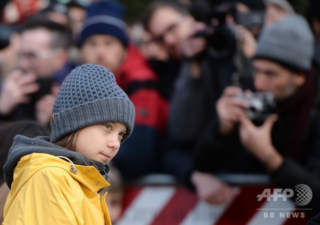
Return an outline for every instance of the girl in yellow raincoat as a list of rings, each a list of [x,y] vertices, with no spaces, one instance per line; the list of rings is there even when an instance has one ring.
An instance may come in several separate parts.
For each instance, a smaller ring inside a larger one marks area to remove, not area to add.
[[[109,185],[105,178],[109,168],[107,164],[117,153],[122,142],[132,134],[135,115],[134,106],[122,89],[118,86],[112,73],[102,66],[87,64],[73,70],[63,83],[61,87],[53,109],[51,124],[51,137],[28,138],[21,135],[16,136],[4,168],[5,178],[7,184],[11,190],[7,199],[4,211],[4,225],[78,225],[82,224],[89,225],[107,225],[111,223],[104,196],[100,198],[98,191]]]

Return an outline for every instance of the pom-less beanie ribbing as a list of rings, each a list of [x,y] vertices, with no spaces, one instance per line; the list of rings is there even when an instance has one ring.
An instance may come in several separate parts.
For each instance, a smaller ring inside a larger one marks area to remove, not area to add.
[[[306,70],[306,71],[310,70],[313,56],[314,52],[314,38],[311,30],[306,20],[302,16],[294,15],[286,18],[268,27],[264,28],[258,42],[258,46],[254,58],[265,58],[271,60],[277,61],[298,69]]]
[[[102,124],[108,122],[115,122],[124,123],[128,129],[123,141],[129,137],[133,130],[135,115],[135,109],[133,104],[129,99],[127,95],[117,84],[114,76],[109,70],[102,66],[91,64],[85,64],[74,69],[67,77],[61,85],[60,90],[53,108],[53,119],[51,122],[51,142],[56,142],[66,135],[85,127],[98,124]]]
[[[102,34],[110,35],[115,37],[125,46],[127,46],[129,41],[128,37],[126,33],[127,29],[127,25],[124,20],[126,10],[124,5],[117,1],[107,0],[103,0],[101,1],[92,3],[86,8],[87,16],[83,24],[83,28],[79,36],[78,45],[80,48],[86,39],[93,35]]]

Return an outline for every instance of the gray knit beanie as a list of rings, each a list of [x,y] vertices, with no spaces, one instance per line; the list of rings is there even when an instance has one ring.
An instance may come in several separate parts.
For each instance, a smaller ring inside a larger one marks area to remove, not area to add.
[[[265,27],[259,39],[258,44],[257,50],[255,54],[254,58],[263,58],[276,61],[297,69],[308,70],[311,68],[311,64],[314,53],[314,38],[309,26],[305,19],[302,17],[297,15],[293,15],[286,18],[268,27]]]
[[[102,124],[108,122],[117,122],[124,123],[128,129],[123,141],[129,137],[133,130],[135,115],[135,109],[133,104],[129,99],[127,95],[117,84],[114,76],[109,70],[102,66],[91,64],[85,64],[74,69],[67,77],[61,85],[60,90],[53,108],[53,118],[51,121],[51,142],[56,142],[66,135],[85,127],[98,124]]]

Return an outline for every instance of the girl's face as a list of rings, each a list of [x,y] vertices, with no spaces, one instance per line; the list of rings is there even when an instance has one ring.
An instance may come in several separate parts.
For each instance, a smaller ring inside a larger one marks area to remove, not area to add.
[[[121,140],[122,140],[127,130],[125,125],[121,123],[105,123],[107,124],[96,125],[90,126],[80,130],[76,138],[76,152],[82,154],[90,159],[91,159],[105,163],[109,162],[117,153],[120,147]]]

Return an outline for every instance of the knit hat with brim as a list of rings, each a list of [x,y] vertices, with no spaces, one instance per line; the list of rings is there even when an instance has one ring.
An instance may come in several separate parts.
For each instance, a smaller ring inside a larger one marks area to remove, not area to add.
[[[81,47],[85,40],[91,36],[96,35],[102,34],[110,35],[117,38],[124,46],[128,46],[129,39],[127,35],[127,26],[124,20],[125,7],[119,2],[110,0],[104,0],[102,1],[96,2],[87,7],[87,16],[84,23],[83,28],[79,36],[78,42],[78,46]]]
[[[254,57],[256,59],[260,58],[269,60],[274,61],[298,70],[302,70],[306,71],[310,70],[313,57],[314,53],[314,38],[310,28],[306,20],[302,16],[294,15],[286,18],[270,26],[264,28],[258,42],[257,50]]]
[[[124,123],[128,129],[123,141],[129,137],[133,130],[135,117],[135,109],[133,104],[129,99],[127,95],[117,84],[114,76],[109,70],[102,66],[91,64],[85,64],[74,69],[67,77],[61,85],[60,90],[53,108],[53,117],[51,121],[51,142],[56,142],[65,136],[80,129],[93,125],[101,124],[109,122],[115,122]]]

